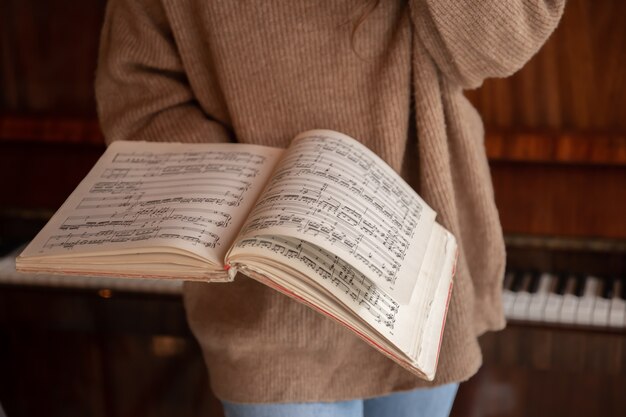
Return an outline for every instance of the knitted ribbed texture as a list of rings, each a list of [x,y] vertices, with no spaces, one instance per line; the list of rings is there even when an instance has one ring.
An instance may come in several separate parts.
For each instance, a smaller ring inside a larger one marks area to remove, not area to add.
[[[464,380],[474,374],[482,362],[477,336],[485,331],[504,327],[499,288],[504,266],[504,247],[483,142],[481,119],[462,95],[462,88],[478,86],[486,76],[505,76],[517,70],[539,47],[557,24],[565,1],[438,0],[382,1],[351,36],[363,7],[362,0],[269,0],[252,4],[234,1],[212,2],[196,0],[109,0],[103,32],[96,86],[100,121],[108,141],[123,139],[196,142],[235,141],[285,147],[298,132],[318,127],[341,131],[365,143],[413,186],[438,213],[438,220],[456,235],[461,246],[457,274],[435,384]],[[239,276],[233,284],[186,284],[185,301],[190,326],[202,346],[216,396],[235,402],[327,401],[372,396],[427,385],[330,320],[252,280]]]

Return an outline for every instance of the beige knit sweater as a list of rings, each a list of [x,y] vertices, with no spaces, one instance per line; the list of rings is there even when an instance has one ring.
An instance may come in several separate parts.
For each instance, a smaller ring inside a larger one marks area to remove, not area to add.
[[[352,35],[353,28],[363,12],[365,0],[267,0],[258,2],[193,0],[109,0],[102,38],[96,88],[100,121],[108,141],[121,139],[198,142],[240,142],[285,147],[298,132],[316,128],[334,129],[358,139],[378,154],[410,183],[438,213],[438,220],[456,235],[461,247],[458,268],[435,384],[465,380],[474,374],[482,362],[477,335],[504,327],[500,293],[505,253],[485,152],[481,119],[462,94],[462,89],[478,87],[486,77],[510,75],[532,56],[553,30],[562,12],[563,0],[382,0]],[[203,350],[214,391],[219,398],[243,402],[327,401],[372,396],[427,385],[365,344],[343,328],[307,308],[241,275],[231,284],[186,284],[184,297],[189,323]]]

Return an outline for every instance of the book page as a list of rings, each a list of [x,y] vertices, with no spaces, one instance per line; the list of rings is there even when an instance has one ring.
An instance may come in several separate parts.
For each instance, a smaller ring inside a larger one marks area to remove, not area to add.
[[[375,344],[397,350],[410,357],[412,362],[419,362],[424,354],[432,369],[424,364],[426,373],[433,373],[440,340],[453,270],[456,245],[454,237],[436,223],[433,228],[432,240],[428,247],[424,262],[425,266],[419,271],[416,284],[420,297],[413,297],[408,304],[402,304],[378,288],[374,283],[337,256],[313,244],[297,239],[274,236],[260,236],[237,240],[231,253],[231,266],[240,271],[340,321]]]
[[[335,254],[359,270],[383,291],[402,303],[409,303],[434,222],[435,213],[387,164],[363,145],[343,134],[325,130],[316,130],[299,134],[285,153],[269,183],[250,215],[242,231],[240,239],[258,236],[286,236],[304,240]]]
[[[191,253],[216,265],[222,265],[224,257],[282,153],[282,149],[240,144],[190,144],[117,141],[112,144],[86,177],[21,256],[85,256],[95,254],[126,253],[154,248],[173,248]]]
[[[336,256],[316,246],[301,240],[289,238],[270,236],[263,236],[244,239],[236,242],[235,253],[245,252],[255,255],[260,258],[267,257],[269,251],[273,251],[277,258],[291,265],[293,269],[307,276],[317,276],[316,284],[325,287],[342,300],[347,307],[361,315],[364,320],[374,326],[383,334],[390,339],[394,339],[394,331],[397,327],[396,319],[401,306],[389,295],[379,290],[375,284]],[[312,291],[308,298],[313,298],[320,295]],[[296,280],[290,280],[293,286],[300,283]],[[263,270],[272,268],[263,263]],[[280,277],[281,273],[276,273],[275,277]],[[243,262],[247,266],[249,262]]]

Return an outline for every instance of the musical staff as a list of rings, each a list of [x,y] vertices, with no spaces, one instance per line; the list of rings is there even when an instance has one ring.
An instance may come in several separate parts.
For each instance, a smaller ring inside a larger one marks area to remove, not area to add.
[[[128,243],[159,239],[172,240],[179,239],[185,242],[189,242],[194,245],[200,245],[209,248],[215,248],[219,242],[220,236],[205,229],[191,227],[169,226],[159,226],[157,227],[141,227],[133,229],[124,228],[123,230],[108,229],[95,232],[72,233],[57,235],[53,235],[47,239],[44,248],[49,249],[61,248],[66,249],[72,249],[77,246],[100,245],[107,243]]]
[[[307,241],[337,254],[363,271],[368,278],[392,293],[399,291],[406,292],[415,280],[405,274],[415,274],[423,256],[430,230],[434,221],[434,213],[407,184],[402,181],[372,153],[360,144],[317,134],[297,138],[284,155],[262,196],[252,211],[241,236],[279,235],[299,238],[307,234]]]
[[[369,316],[370,321],[380,324],[386,328],[385,332],[392,334],[396,321],[396,317],[401,307],[393,298],[378,289],[374,283],[349,265],[334,255],[302,240],[266,236],[264,237],[248,238],[238,241],[234,247],[239,249],[252,248],[263,251],[270,251],[275,254],[281,255],[289,265],[299,270],[306,275],[315,275],[321,279],[315,281],[321,285],[337,287],[344,296],[343,301],[352,309],[356,311],[366,311]]]
[[[108,250],[149,245],[156,246],[169,244],[221,263],[226,252],[282,151],[246,145],[216,144],[208,148],[200,145],[160,144],[151,146],[154,151],[142,151],[142,143],[113,143],[103,158],[64,206],[44,240],[39,243],[38,253],[62,253],[72,250],[89,251],[106,244]]]

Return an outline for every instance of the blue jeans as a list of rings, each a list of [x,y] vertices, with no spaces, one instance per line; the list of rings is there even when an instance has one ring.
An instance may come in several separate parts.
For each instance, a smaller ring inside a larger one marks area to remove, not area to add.
[[[325,403],[296,403],[244,404],[222,401],[226,417],[390,417],[445,417],[449,416],[459,384],[449,384],[443,386],[427,389],[418,389],[370,399],[345,401]]]

